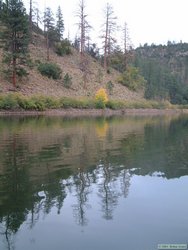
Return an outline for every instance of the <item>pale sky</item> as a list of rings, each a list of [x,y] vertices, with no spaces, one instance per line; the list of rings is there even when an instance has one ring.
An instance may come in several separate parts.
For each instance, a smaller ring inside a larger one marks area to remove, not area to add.
[[[104,16],[103,11],[108,1],[113,6],[115,15],[118,17],[117,24],[122,25],[126,22],[129,29],[129,35],[135,48],[141,44],[150,43],[159,44],[165,44],[169,41],[181,42],[188,42],[188,0],[112,0],[85,0],[86,6],[86,11],[88,15],[88,20],[93,28],[93,42],[96,42],[100,34],[101,26],[104,21]],[[77,29],[76,25],[77,21],[75,14],[78,7],[79,0],[34,0],[39,6],[42,13],[44,9],[44,6],[51,7],[55,15],[58,5],[61,6],[64,18],[65,30],[65,38],[69,32],[71,40],[75,37]],[[23,0],[23,2],[28,4],[29,0]]]

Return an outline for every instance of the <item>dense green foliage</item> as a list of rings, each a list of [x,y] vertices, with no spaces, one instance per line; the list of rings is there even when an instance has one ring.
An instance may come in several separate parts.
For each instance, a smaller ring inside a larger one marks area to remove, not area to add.
[[[69,41],[66,39],[63,40],[59,42],[55,43],[55,51],[59,56],[70,55],[72,53],[71,49],[71,45]]]
[[[56,29],[58,41],[61,41],[63,38],[64,28],[64,24],[62,11],[60,6],[59,5],[57,11],[56,16],[57,20],[56,25]]]
[[[27,74],[25,68],[23,68],[27,61],[28,53],[27,55],[28,49],[28,44],[29,40],[28,27],[29,27],[28,18],[26,14],[26,11],[21,0],[10,0],[8,1],[0,1],[0,39],[4,52],[3,62],[7,64],[8,66],[5,71],[7,76],[8,74],[14,86],[16,86],[16,76],[22,76]]]
[[[70,88],[72,85],[72,78],[67,72],[63,78],[63,86],[67,88]]]
[[[144,89],[146,82],[143,76],[139,73],[139,69],[131,66],[126,69],[126,71],[124,71],[120,77],[119,76],[118,82],[127,87],[131,90],[136,91],[143,89]]]
[[[160,46],[151,45],[151,46],[146,45],[143,47],[137,48],[135,52],[135,61],[134,63],[136,67],[139,67],[143,75],[147,82],[145,92],[145,97],[149,99],[165,100],[169,100],[172,104],[184,104],[188,103],[188,57],[187,53],[188,49],[188,44],[176,44],[168,43],[167,46],[158,45]]]
[[[61,79],[61,72],[62,74],[61,68],[57,65],[53,63],[40,63],[38,67],[39,72],[43,75],[49,77],[47,78],[51,78],[55,80],[60,79]]]
[[[113,93],[114,83],[113,85],[112,81],[108,81],[106,85],[106,87],[109,93],[109,95],[112,95]]]
[[[119,47],[116,47],[111,54],[109,58],[109,66],[122,73],[126,70],[125,63],[124,58],[125,60],[125,57],[122,51]]]

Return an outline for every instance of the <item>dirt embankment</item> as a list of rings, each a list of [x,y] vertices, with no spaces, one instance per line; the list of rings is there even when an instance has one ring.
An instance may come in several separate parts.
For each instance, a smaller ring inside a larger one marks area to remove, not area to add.
[[[48,111],[0,111],[0,116],[57,116],[78,117],[85,117],[110,116],[128,116],[132,115],[139,116],[145,116],[149,115],[153,116],[160,115],[175,115],[188,114],[188,110],[186,109],[126,109],[116,110],[106,109],[102,110],[98,109],[75,109],[69,108],[71,109],[46,110]]]

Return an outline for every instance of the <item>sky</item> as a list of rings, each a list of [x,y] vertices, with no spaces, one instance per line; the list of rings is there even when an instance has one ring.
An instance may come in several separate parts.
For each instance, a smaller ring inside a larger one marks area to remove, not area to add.
[[[140,45],[144,45],[145,43],[152,44],[167,44],[167,41],[176,42],[188,42],[188,0],[116,0],[85,0],[86,6],[86,11],[88,15],[88,19],[87,19],[93,28],[92,35],[93,43],[99,41],[101,26],[104,22],[104,11],[107,1],[113,6],[115,16],[117,16],[117,24],[122,27],[126,21],[129,32],[129,36],[133,46],[135,48]],[[78,30],[76,24],[78,20],[75,15],[78,8],[79,0],[33,0],[37,3],[42,13],[45,7],[51,7],[55,15],[58,5],[60,5],[63,13],[65,28],[65,37],[69,36],[73,40]],[[29,0],[23,0],[23,1],[27,8]],[[121,31],[117,35],[120,44]]]

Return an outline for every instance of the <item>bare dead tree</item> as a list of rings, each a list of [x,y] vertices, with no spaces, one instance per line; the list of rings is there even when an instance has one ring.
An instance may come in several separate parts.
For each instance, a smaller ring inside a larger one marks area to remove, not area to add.
[[[127,41],[128,37],[127,30],[127,23],[125,22],[123,30],[124,36],[124,63],[125,71],[127,68]]]
[[[77,24],[79,28],[80,32],[80,53],[82,57],[85,51],[86,46],[85,45],[88,35],[89,31],[91,28],[91,26],[87,20],[88,15],[86,13],[86,9],[85,0],[80,0],[78,7],[78,11],[76,12],[76,16],[79,20],[79,22]]]
[[[104,39],[103,44],[104,42],[104,66],[105,70],[107,70],[108,62],[108,58],[111,52],[112,45],[116,40],[113,36],[115,31],[117,30],[116,19],[118,18],[114,16],[114,11],[112,6],[108,3],[107,4],[104,12],[105,14],[105,21],[103,25],[104,26],[103,35],[100,37]]]
[[[78,7],[78,11],[77,11],[76,15],[79,20],[78,25],[80,32],[80,68],[83,73],[84,88],[85,87],[86,87],[87,76],[89,72],[88,71],[88,61],[85,54],[86,45],[86,41],[89,33],[90,28],[91,30],[91,25],[88,23],[87,18],[86,9],[85,0],[80,0]]]
[[[128,65],[128,64],[132,59],[134,55],[133,54],[133,50],[130,37],[129,35],[129,31],[127,23],[125,21],[123,29],[123,45],[124,61],[124,68],[126,72]]]

